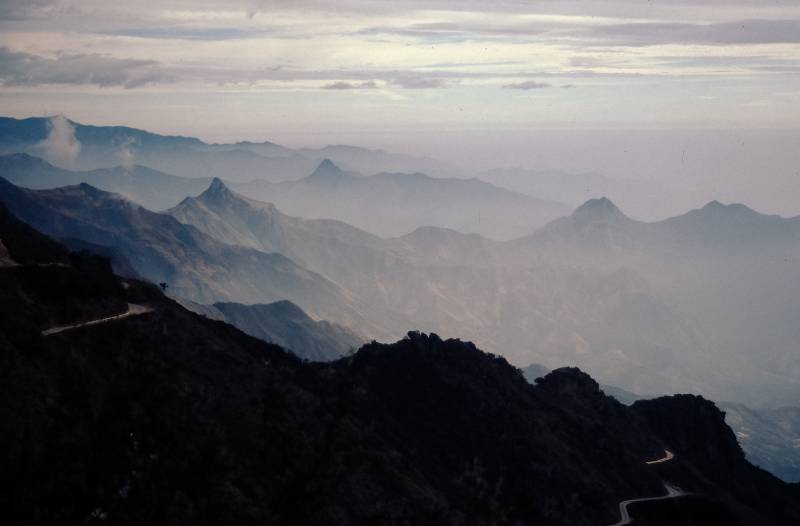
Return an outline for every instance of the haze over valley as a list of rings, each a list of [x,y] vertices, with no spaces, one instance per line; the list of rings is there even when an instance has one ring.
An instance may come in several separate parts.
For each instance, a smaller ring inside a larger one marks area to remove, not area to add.
[[[534,362],[552,366],[579,364],[606,384],[646,393],[696,392],[714,399],[776,407],[800,397],[800,364],[795,353],[800,219],[760,213],[742,204],[711,203],[663,221],[643,222],[629,217],[608,198],[592,198],[575,208],[502,189],[474,179],[439,178],[415,172],[366,175],[345,171],[328,158],[319,161],[306,176],[280,182],[275,175],[246,182],[170,175],[142,165],[104,167],[86,152],[85,171],[66,170],[26,153],[13,153],[0,158],[2,176],[21,187],[56,190],[22,193],[6,183],[5,200],[15,213],[49,234],[111,247],[140,275],[156,282],[167,281],[174,297],[208,305],[222,300],[248,304],[290,300],[314,316],[347,326],[365,339],[395,339],[414,328],[469,339],[521,366]],[[94,151],[99,158],[111,158],[119,142],[130,143],[133,136],[146,145],[191,144],[212,156],[228,151],[193,139],[155,136],[140,130],[76,126],[64,121],[79,152]],[[4,122],[9,135],[24,136],[21,130],[44,129],[17,148],[33,152],[56,134],[54,125],[31,119]],[[85,185],[69,191],[57,188],[82,183],[125,195],[131,204]],[[351,147],[349,162],[358,165],[357,152],[377,163],[374,153]],[[272,145],[258,156],[285,158],[284,148]],[[90,148],[77,138],[81,129],[92,130]],[[402,156],[381,152],[389,165]],[[287,276],[274,283],[264,272]],[[136,202],[162,214],[137,210]],[[208,265],[215,260],[228,278]],[[176,233],[172,241],[165,236],[167,226]],[[253,256],[265,261],[252,267]]]

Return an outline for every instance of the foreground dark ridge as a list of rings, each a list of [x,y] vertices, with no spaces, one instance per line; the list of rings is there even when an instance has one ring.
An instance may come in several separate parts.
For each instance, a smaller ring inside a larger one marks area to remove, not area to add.
[[[86,254],[71,254],[0,209],[0,239],[5,250],[0,271],[0,491],[5,518],[12,524],[96,523],[113,524],[510,524],[584,525],[609,524],[619,519],[619,502],[636,494],[659,494],[664,479],[700,497],[664,500],[672,507],[649,518],[650,501],[632,510],[638,524],[689,524],[698,516],[707,524],[791,524],[800,519],[799,490],[748,464],[716,406],[696,396],[677,396],[623,406],[603,394],[594,380],[576,369],[555,370],[532,387],[504,359],[481,352],[472,344],[414,333],[394,344],[368,344],[352,356],[327,364],[304,363],[279,348],[246,335],[228,325],[189,312],[167,298],[154,285],[114,276],[106,260]],[[43,336],[42,331],[55,326],[76,325],[120,314],[128,304],[147,305],[151,312]],[[676,455],[671,461],[647,466],[646,459],[658,458],[666,448]]]

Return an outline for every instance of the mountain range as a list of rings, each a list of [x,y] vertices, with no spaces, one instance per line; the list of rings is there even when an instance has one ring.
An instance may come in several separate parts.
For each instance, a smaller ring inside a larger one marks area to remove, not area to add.
[[[788,525],[800,521],[799,490],[748,463],[714,403],[687,394],[642,401],[627,407],[605,396],[592,378],[575,368],[554,370],[532,385],[502,358],[482,352],[471,344],[413,332],[395,344],[372,343],[333,363],[304,363],[279,347],[248,336],[229,325],[187,311],[149,283],[113,275],[108,260],[83,253],[71,253],[0,208],[0,236],[7,255],[0,271],[0,332],[4,379],[0,386],[0,485],[4,490],[4,515],[13,522],[309,524],[535,524],[568,525],[611,524],[620,518],[620,501],[663,494],[665,482],[680,487],[686,495],[630,508],[636,522],[652,526],[681,524]],[[135,314],[110,318],[126,308]]]
[[[796,401],[800,365],[797,355],[790,349],[800,334],[794,322],[800,281],[796,263],[800,257],[800,219],[761,214],[741,204],[724,205],[715,201],[683,215],[653,223],[638,222],[625,216],[609,200],[595,200],[583,205],[570,217],[558,220],[518,243],[526,258],[546,264],[560,264],[567,260],[575,267],[587,272],[632,271],[671,308],[693,324],[680,329],[684,336],[701,336],[706,343],[698,342],[675,355],[713,361],[713,369],[705,373],[710,384],[715,373],[726,377],[731,386],[728,392],[715,394],[715,399],[758,399],[758,405],[772,397],[777,406]],[[655,338],[651,338],[652,352],[662,356],[671,350]],[[638,317],[631,313],[629,320],[642,325],[648,312],[643,310]],[[786,389],[781,395],[777,389],[764,396],[776,383]],[[662,327],[673,331],[680,326],[674,323]],[[615,383],[636,392],[639,387]]]
[[[579,365],[601,381],[607,393],[629,403],[632,391],[654,395],[680,391],[700,393],[720,402],[750,459],[791,481],[796,475],[791,410],[800,395],[800,363],[794,349],[800,336],[796,322],[800,251],[800,219],[766,215],[739,204],[726,205],[716,201],[677,217],[649,223],[629,218],[608,198],[590,199],[570,213],[535,230],[536,218],[510,228],[499,211],[485,228],[516,229],[526,235],[497,242],[455,222],[472,212],[471,204],[497,193],[496,209],[517,214],[513,205],[520,196],[478,181],[433,178],[419,174],[382,174],[367,177],[343,170],[329,160],[320,161],[311,175],[295,181],[238,183],[218,179],[174,176],[142,166],[130,165],[79,172],[59,168],[26,153],[0,156],[0,176],[27,190],[0,180],[0,200],[24,220],[72,248],[105,255],[120,275],[167,285],[167,293],[194,311],[232,324],[249,334],[284,346],[307,360],[333,360],[370,339],[393,341],[412,329],[465,337],[519,365],[536,361],[552,369],[567,364]],[[140,140],[150,148],[199,147],[195,139],[146,137]],[[290,156],[294,154],[276,145],[246,143],[255,155]],[[86,130],[84,139],[108,145],[106,130]],[[302,208],[317,202],[317,211],[299,214],[285,213],[284,206]],[[441,210],[441,202],[462,203],[462,210]],[[227,151],[225,145],[205,145],[217,153]],[[252,196],[263,195],[279,204],[259,201]],[[390,218],[383,227],[369,220]],[[0,263],[9,259],[0,246]]]
[[[119,194],[153,211],[163,210],[177,204],[188,195],[197,195],[207,188],[212,180],[208,178],[189,178],[174,176],[145,167],[136,165],[94,169],[89,171],[77,172],[56,167],[40,158],[21,153],[0,156],[0,176],[17,185],[33,189],[49,189],[86,183],[102,190]]]
[[[634,180],[622,180],[608,177],[598,173],[571,173],[559,170],[529,169],[518,167],[505,167],[483,171],[475,175],[481,180],[488,181],[508,189],[528,195],[534,195],[543,199],[564,203],[574,208],[597,196],[611,196],[615,201],[621,199],[624,203],[635,196],[639,196],[647,190],[659,187],[657,182],[645,182]]]
[[[536,359],[551,367],[567,362],[581,364],[607,383],[637,392],[699,391],[714,398],[763,403],[789,403],[797,397],[799,372],[792,345],[796,328],[792,323],[798,274],[791,262],[797,259],[800,220],[761,215],[741,205],[714,204],[662,222],[644,223],[628,218],[608,199],[590,200],[565,218],[556,220],[529,236],[502,243],[445,229],[427,227],[398,238],[382,239],[338,222],[302,219],[284,215],[274,206],[243,197],[217,181],[206,191],[167,212],[219,239],[256,248],[281,252],[353,292],[368,304],[403,314],[414,327],[463,335],[522,364]],[[767,353],[753,351],[758,341],[771,344]],[[537,345],[529,345],[531,334],[540,335]],[[758,300],[757,314],[747,307]],[[773,375],[779,375],[785,380],[776,384]]]
[[[60,116],[19,119],[0,117],[0,153],[25,153],[68,164],[60,167],[84,170],[113,167],[119,165],[140,165],[178,176],[207,178],[220,177],[242,181],[261,179],[276,181],[296,179],[306,176],[325,158],[331,159],[350,170],[366,173],[375,173],[380,171],[425,172],[440,176],[452,175],[457,172],[456,168],[435,160],[352,146],[336,145],[315,149],[308,148],[295,150],[266,141],[261,143],[247,141],[225,144],[212,144],[193,137],[160,135],[143,130],[122,126],[96,126],[81,124]]]
[[[556,202],[545,201],[499,188],[476,179],[436,178],[419,173],[381,173],[367,177],[344,171],[327,158],[315,165],[306,166],[305,178],[273,184],[261,178],[248,182],[231,183],[236,190],[246,196],[272,202],[288,213],[304,217],[341,220],[385,237],[402,235],[424,226],[437,226],[469,233],[474,232],[497,238],[517,237],[529,233],[549,220],[569,212],[567,208]],[[47,189],[82,183],[87,183],[100,189],[121,194],[151,210],[158,211],[174,206],[187,196],[196,196],[211,183],[211,179],[197,174],[225,174],[226,179],[241,180],[242,172],[234,167],[222,171],[206,167],[204,172],[193,170],[188,177],[176,176],[136,164],[120,165],[83,171],[72,171],[57,167],[40,158],[22,152],[0,156],[0,175],[15,184],[34,189]]]
[[[742,205],[713,203],[680,216],[651,224],[628,218],[608,199],[594,199],[527,236],[504,242],[436,227],[423,227],[401,237],[382,238],[339,221],[301,218],[285,214],[277,206],[246,197],[217,179],[200,196],[187,198],[167,212],[172,218],[115,205],[113,221],[105,204],[123,202],[83,186],[68,191],[24,192],[10,201],[46,198],[45,212],[36,213],[33,204],[15,208],[22,218],[53,235],[117,248],[139,274],[156,282],[167,281],[174,296],[205,304],[217,302],[266,303],[288,299],[316,318],[342,325],[367,339],[395,339],[412,328],[467,338],[522,365],[535,361],[552,368],[571,362],[585,368],[605,383],[635,392],[660,393],[687,391],[750,405],[791,405],[800,392],[800,363],[793,349],[799,336],[795,318],[800,276],[794,264],[799,258],[800,219],[762,215]],[[323,163],[312,179],[369,179],[343,173],[331,163]],[[264,276],[292,275],[275,290]],[[72,207],[81,209],[83,225],[74,223]],[[47,224],[60,214],[66,214],[65,225]],[[162,225],[174,234],[156,236]],[[102,235],[86,226],[99,225]],[[192,251],[181,245],[190,238]],[[60,203],[58,195],[73,196]]]
[[[138,233],[131,242],[121,231],[111,238],[67,227],[45,231],[62,238],[77,238],[100,245],[125,245],[126,257],[139,274],[157,282],[167,281],[174,296],[206,304],[217,302],[264,303],[288,299],[316,318],[344,325],[367,338],[397,338],[411,328],[463,336],[520,364],[536,361],[553,368],[571,362],[587,369],[604,383],[637,392],[665,393],[677,391],[700,392],[714,399],[760,405],[790,405],[800,393],[800,370],[793,344],[798,339],[796,319],[800,274],[796,270],[800,220],[760,214],[742,205],[713,203],[680,216],[651,224],[628,218],[608,199],[594,199],[527,236],[503,243],[438,227],[422,227],[400,237],[383,238],[340,221],[293,217],[273,205],[246,197],[217,178],[200,196],[187,198],[167,212],[185,226],[156,215],[146,215],[152,224],[169,224],[178,237],[201,237],[203,248],[168,264],[150,256],[148,244],[160,244],[154,251],[169,260],[182,253],[161,237]],[[264,291],[263,269],[249,267],[247,254],[258,254],[309,278],[303,285],[296,281],[280,290]],[[108,216],[89,198],[73,191],[72,204],[47,205],[56,208],[84,206],[85,222],[104,224]],[[339,181],[370,179],[342,172],[334,164],[323,162],[311,179],[339,185]],[[231,266],[220,271],[233,286],[219,286],[212,268]],[[130,213],[120,222],[142,227],[139,215]],[[28,221],[33,211],[18,211]]]
[[[117,195],[101,191],[84,183],[77,186],[35,191],[19,188],[0,178],[0,200],[28,223],[57,238],[77,238],[85,242],[112,248],[141,276],[155,283],[166,283],[172,295],[203,304],[219,302],[266,303],[288,299],[316,318],[334,320],[346,325],[362,328],[370,334],[385,334],[377,312],[364,307],[347,291],[320,275],[303,268],[281,254],[263,252],[220,242],[191,226],[182,224],[170,216],[152,212]],[[363,317],[361,313],[366,313],[375,323]]]
[[[0,273],[5,273],[2,312],[7,319],[1,341],[10,350],[45,345],[33,333],[68,341],[75,324],[88,323],[80,349],[105,348],[106,319],[161,333],[131,338],[125,352],[146,352],[156,336],[179,348],[217,352],[243,364],[260,344],[224,324],[288,350],[308,365],[281,351],[255,360],[280,367],[270,392],[293,402],[273,409],[284,424],[293,407],[302,416],[286,439],[334,425],[333,441],[293,450],[308,466],[331,462],[317,487],[317,472],[276,463],[270,467],[294,473],[290,485],[268,499],[280,522],[327,522],[341,514],[339,499],[365,509],[362,485],[409,483],[410,515],[390,504],[374,516],[401,522],[423,517],[458,523],[466,516],[498,517],[498,508],[516,521],[520,501],[496,489],[505,482],[512,457],[490,457],[491,468],[460,472],[457,463],[486,454],[489,442],[458,414],[467,407],[496,407],[504,416],[493,424],[513,437],[530,426],[518,416],[533,403],[550,433],[569,420],[572,432],[594,432],[597,414],[611,418],[603,443],[625,444],[641,458],[657,455],[653,442],[680,452],[678,462],[656,472],[698,495],[634,508],[638,523],[779,523],[787,518],[761,508],[765,501],[779,507],[793,493],[747,463],[752,462],[787,481],[797,481],[797,400],[800,395],[800,360],[796,353],[800,247],[800,219],[761,214],[744,205],[715,202],[664,221],[642,222],[625,215],[609,198],[590,198],[569,214],[559,206],[473,180],[431,177],[420,173],[379,172],[393,154],[346,147],[326,147],[324,159],[269,143],[208,144],[192,138],[158,136],[134,129],[94,128],[61,121],[74,135],[72,167],[87,163],[84,171],[66,170],[26,153],[0,155]],[[599,472],[589,473],[574,489],[587,503],[583,513],[566,511],[563,494],[527,489],[538,501],[556,499],[560,510],[529,509],[523,514],[556,524],[603,516],[614,521],[608,502],[631,490]],[[29,366],[12,353],[6,356],[15,375],[7,400],[30,382],[52,394],[77,377],[95,406],[111,402],[92,369],[62,361]],[[0,121],[0,151],[51,153],[55,124],[50,121]],[[214,176],[230,158],[301,164],[292,180],[243,182],[242,170],[226,181]],[[217,474],[240,496],[285,483],[251,474],[242,482],[238,460],[225,457]],[[382,460],[374,464],[347,465],[360,471],[344,490],[334,484],[351,449],[338,449],[339,439],[362,445]],[[139,366],[126,354],[105,373],[134,385],[145,375],[161,386],[160,372]],[[440,463],[443,429],[474,437],[456,464]],[[655,480],[618,449],[610,455],[627,466],[620,472],[655,492]],[[228,401],[199,417],[230,437],[254,431],[214,417]],[[318,516],[297,515],[289,504],[310,492],[324,503]],[[183,168],[191,177],[177,176],[130,162],[150,155]],[[79,454],[78,477],[65,484],[72,490],[100,472]],[[505,361],[528,366],[522,371],[538,394],[529,400]],[[447,427],[432,429],[420,390],[444,404],[432,414]],[[471,339],[482,349],[504,356],[491,366],[473,346],[424,332]],[[439,482],[460,474],[485,511],[473,510],[462,486]],[[209,512],[231,504],[204,489],[189,499],[211,502]],[[363,176],[350,165],[336,166],[343,155],[374,168],[378,175]],[[40,407],[24,396],[7,414],[17,418]],[[590,444],[572,440],[564,457],[586,459]],[[213,373],[200,363],[195,388],[207,393]],[[469,401],[446,390],[484,385]],[[716,399],[719,409],[695,396],[659,397],[680,390]],[[249,452],[216,437],[196,443]],[[34,459],[9,438],[10,458]],[[115,468],[104,474],[125,487],[131,478]],[[432,507],[417,495],[420,487],[446,505]],[[86,513],[89,523],[110,514],[105,505]],[[169,430],[155,442],[186,440],[179,430]],[[497,395],[506,389],[525,400],[521,407]],[[588,480],[604,488],[605,495],[585,496]],[[60,514],[71,506],[61,495],[50,493]],[[484,373],[497,365],[498,377],[490,387]],[[78,411],[69,391],[59,406]],[[578,365],[600,381],[600,386],[581,372],[561,366]],[[103,413],[92,417],[89,427],[107,424]],[[544,463],[526,475],[536,480],[540,469],[556,469]],[[100,160],[124,165],[87,169]],[[538,446],[555,448],[558,440],[546,438]],[[257,392],[263,377],[241,391]],[[404,412],[411,406],[422,416],[410,419]],[[144,327],[154,315],[160,318],[158,327]],[[487,493],[486,479],[495,484],[495,497]],[[386,478],[374,468],[397,470]],[[141,472],[143,456],[130,473]],[[127,511],[126,502],[106,496]],[[43,238],[31,226],[58,240]]]
[[[304,217],[337,219],[385,237],[400,236],[422,226],[434,226],[448,228],[467,233],[477,233],[491,238],[506,239],[522,236],[551,220],[568,212],[568,208],[559,203],[538,199],[504,189],[476,179],[436,178],[420,173],[380,173],[366,177],[344,171],[326,158],[310,176],[298,180],[276,183],[260,180],[234,185],[237,191],[252,198],[273,203],[287,213]]]

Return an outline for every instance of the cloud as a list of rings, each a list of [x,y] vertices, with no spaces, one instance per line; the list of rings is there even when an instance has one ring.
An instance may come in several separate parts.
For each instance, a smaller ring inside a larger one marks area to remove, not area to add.
[[[21,52],[15,52],[6,47],[0,47],[0,84],[8,86],[29,86],[55,84],[63,84],[109,86],[122,86],[126,88],[134,88],[158,81],[163,81],[167,78],[157,62],[150,60],[118,59],[104,55],[90,54],[60,54],[52,58]]]
[[[447,81],[442,78],[431,78],[421,77],[406,76],[402,77],[397,77],[389,80],[390,84],[406,89],[432,89],[447,87]]]
[[[344,81],[338,81],[322,86],[322,89],[333,90],[347,90],[370,89],[375,89],[379,86],[373,81],[366,81],[357,83],[353,83]]]
[[[0,20],[32,20],[46,18],[55,14],[62,13],[69,10],[70,6],[62,6],[60,2],[49,0],[0,0]]]
[[[605,44],[612,43],[617,45],[636,46],[646,46],[666,44],[695,44],[718,45],[800,43],[800,20],[788,19],[790,20],[742,20],[734,22],[707,24],[667,23],[635,23],[602,25],[589,28],[585,33],[586,37],[599,39]]]
[[[574,56],[570,58],[568,63],[570,67],[575,68],[592,68],[599,67],[605,65],[602,60],[597,57],[591,56]]]
[[[501,86],[507,89],[526,90],[541,89],[552,87],[552,85],[548,83],[545,83],[532,80],[516,83],[512,83]]]
[[[51,57],[10,50],[0,46],[0,86],[27,86],[64,85],[135,88],[147,85],[178,85],[244,87],[260,86],[287,89],[294,82],[312,83],[326,90],[343,90],[376,89],[386,85],[399,88],[417,90],[447,88],[470,79],[516,80],[528,78],[555,77],[625,77],[623,72],[566,71],[535,69],[519,69],[500,71],[496,69],[478,70],[468,64],[462,69],[448,68],[416,70],[413,66],[406,69],[321,69],[278,66],[245,67],[237,64],[203,65],[185,64],[163,64],[156,61],[114,57],[95,54],[58,54]],[[504,86],[513,89],[532,89],[548,87],[534,80]]]
[[[800,43],[800,19],[747,19],[714,23],[668,23],[660,22],[608,23],[609,19],[593,24],[581,23],[577,17],[555,17],[531,22],[521,22],[511,19],[501,22],[489,20],[460,23],[452,22],[437,22],[419,23],[402,26],[373,26],[354,32],[355,36],[393,35],[440,43],[458,43],[468,41],[501,39],[518,43],[533,41],[567,42],[579,45],[597,43],[604,45],[627,46],[633,47],[666,44],[705,44],[710,45]]]
[[[524,23],[508,23],[504,24],[488,22],[457,23],[451,22],[430,22],[413,24],[406,26],[378,26],[370,27],[354,32],[354,36],[364,36],[393,35],[440,43],[458,43],[466,41],[491,40],[506,37],[516,37],[522,39],[544,34],[563,25],[558,23],[550,22]]]
[[[447,87],[448,81],[443,78],[438,78],[416,77],[410,74],[408,75],[387,77],[385,81],[387,84],[405,89],[433,89]],[[338,81],[322,86],[322,89],[335,90],[348,90],[375,89],[379,87],[377,83],[371,80],[360,82]]]
[[[171,26],[167,27],[142,27],[121,29],[100,33],[107,35],[159,40],[218,41],[253,38],[268,36],[277,36],[276,31],[270,28],[210,27],[190,27]]]
[[[119,145],[119,149],[116,154],[121,166],[122,166],[126,169],[126,173],[133,167],[135,159],[135,155],[133,152],[131,147],[139,144],[139,139],[132,136],[128,136]]]
[[[49,118],[48,125],[48,136],[41,142],[36,147],[42,151],[43,156],[51,163],[59,166],[69,168],[73,167],[81,149],[81,146],[75,135],[75,131],[73,125],[62,114]]]

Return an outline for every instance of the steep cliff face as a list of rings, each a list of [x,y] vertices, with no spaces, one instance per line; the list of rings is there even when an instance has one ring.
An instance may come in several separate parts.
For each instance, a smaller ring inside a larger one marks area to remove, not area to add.
[[[662,494],[667,481],[697,495],[687,500],[673,499],[664,513],[650,518],[652,508],[643,505],[640,524],[663,525],[668,517],[719,520],[728,514],[744,525],[793,524],[800,509],[798,491],[746,463],[718,412],[710,402],[688,396],[636,403],[631,409],[603,395],[595,381],[577,369],[558,369],[531,385],[503,359],[483,352],[471,344],[413,332],[395,344],[369,344],[351,356],[327,364],[305,364],[282,349],[246,335],[231,326],[189,312],[167,298],[154,285],[113,275],[107,262],[92,256],[71,254],[0,210],[0,239],[17,264],[0,268],[0,444],[0,485],[4,514],[13,524],[94,523],[119,524],[492,524],[596,525],[612,523],[619,519],[618,503],[625,499]],[[654,466],[645,464],[668,448],[676,452],[674,461]],[[46,328],[89,322],[93,323],[46,336]],[[142,307],[132,315],[106,320],[132,304]]]

